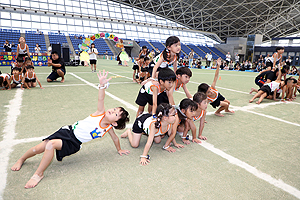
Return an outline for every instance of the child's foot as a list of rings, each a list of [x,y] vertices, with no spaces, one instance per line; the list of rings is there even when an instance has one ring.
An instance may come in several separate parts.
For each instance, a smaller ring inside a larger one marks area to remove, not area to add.
[[[59,82],[64,83],[65,80],[63,79]]]
[[[249,100],[249,103],[252,103],[253,101],[254,100]]]
[[[24,162],[19,160],[11,167],[12,172],[13,171],[19,171],[21,168]]]
[[[215,113],[215,115],[220,117],[224,117],[224,115],[220,113]]]
[[[260,104],[259,100],[258,102],[257,100],[256,104]]]
[[[41,176],[41,177],[36,174],[35,173],[27,183],[26,182],[25,188],[27,189],[35,187],[43,178],[45,176]]]
[[[250,92],[248,93],[251,94],[253,93],[255,89],[252,87]]]
[[[120,134],[122,135],[119,137],[124,138],[128,137],[128,130],[130,129],[128,129],[122,134]]]
[[[231,110],[225,110],[225,112],[231,113],[235,113],[235,111]]]

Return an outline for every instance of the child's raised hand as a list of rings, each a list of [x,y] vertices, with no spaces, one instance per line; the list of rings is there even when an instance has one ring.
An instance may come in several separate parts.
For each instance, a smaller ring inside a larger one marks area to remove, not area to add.
[[[221,59],[220,56],[217,60],[217,66],[221,66]]]
[[[106,73],[105,71],[104,69],[102,74],[100,70],[99,73],[97,73],[99,80],[99,82],[100,86],[104,86],[110,79],[111,81],[111,78],[107,79],[108,71]]]

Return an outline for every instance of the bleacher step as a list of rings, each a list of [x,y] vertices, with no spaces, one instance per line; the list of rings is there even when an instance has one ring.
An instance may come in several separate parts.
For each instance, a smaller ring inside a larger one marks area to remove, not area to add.
[[[70,37],[68,36],[66,36],[67,41],[69,46],[69,48],[71,51],[74,56],[75,54],[75,50],[71,41]]]
[[[46,50],[47,52],[49,45],[50,47],[50,42],[48,34],[44,34],[45,41],[46,45]]]

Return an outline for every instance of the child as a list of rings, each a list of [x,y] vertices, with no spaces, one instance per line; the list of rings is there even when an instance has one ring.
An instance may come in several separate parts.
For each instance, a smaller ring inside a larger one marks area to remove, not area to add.
[[[279,91],[282,91],[281,101],[285,101],[285,99],[288,101],[292,101],[294,100],[293,93],[294,87],[296,87],[297,81],[294,77],[290,77],[285,80],[285,84],[283,88]],[[277,93],[279,93],[278,90]],[[286,94],[286,98],[285,96]]]
[[[23,78],[21,74],[21,68],[19,68],[15,67],[14,69],[13,67],[13,72],[12,72],[13,74],[10,80],[12,82],[11,84],[11,88],[15,88],[17,85],[21,84],[21,87],[19,87],[23,90],[24,89],[23,86],[22,80]]]
[[[149,63],[149,59],[150,58],[146,57],[145,56],[144,61],[140,67],[139,65],[139,71],[136,78],[137,83],[141,84],[141,82],[142,82],[148,78],[148,69],[149,65],[150,61]]]
[[[30,65],[26,67],[27,69],[27,71],[24,76],[22,82],[25,86],[26,87],[28,88],[26,89],[30,89],[32,87],[36,87],[36,83],[37,81],[41,89],[44,89],[41,84],[34,71],[34,67],[31,65]]]
[[[11,83],[10,79],[10,75],[7,73],[2,74],[0,71],[0,87],[3,87],[2,90],[7,90],[5,89],[10,90],[11,90],[11,86],[10,82]]]
[[[148,154],[149,151],[153,142],[153,141],[158,144],[161,142],[161,138],[166,134],[171,135],[171,127],[175,120],[176,113],[176,109],[171,106],[171,105],[166,103],[162,103],[157,107],[156,112],[156,119],[149,113],[140,115],[135,121],[132,128],[132,132],[128,128],[121,136],[122,139],[128,137],[130,143],[132,147],[137,148],[139,145],[142,134],[144,134],[148,136],[147,142],[144,149],[143,154],[139,157],[141,157],[140,164],[147,165],[150,161],[150,157]],[[173,140],[174,145],[177,145],[176,141]]]
[[[19,39],[19,43],[17,47],[17,52],[16,56],[17,58],[19,57],[23,59],[26,55],[29,57],[30,57],[29,48],[27,44],[26,43],[25,38],[21,36]]]
[[[90,60],[91,68],[92,72],[96,72],[97,55],[98,53],[97,48],[96,50],[95,45],[93,42],[91,45],[91,47],[88,51],[88,53],[90,56]],[[94,71],[93,69],[94,67]]]
[[[187,125],[188,125],[184,130],[182,138],[182,141],[186,144],[190,144],[189,140],[185,137],[187,137],[187,133],[190,129],[192,133],[192,142],[201,143],[201,141],[196,138],[196,127],[194,123],[195,121],[199,120],[199,131],[198,138],[202,140],[206,140],[208,139],[204,136],[202,136],[202,134],[204,127],[206,114],[207,104],[208,104],[207,99],[207,95],[201,92],[197,92],[193,97],[193,101],[197,103],[198,107],[198,108],[196,111],[195,115],[192,120],[186,120],[188,121]]]
[[[149,54],[149,50],[148,50],[147,46],[142,46],[142,49],[140,53],[139,54],[138,58],[135,60],[139,60],[141,57],[141,56],[145,57]]]
[[[275,68],[276,63],[279,61],[279,65],[281,65],[282,59],[282,55],[284,52],[284,47],[276,47],[276,52],[271,56],[273,57],[268,57],[266,60],[266,65],[267,69],[265,70],[273,70],[271,69]]]
[[[269,83],[267,83],[259,89],[257,94],[255,94],[253,98],[250,101],[249,99],[249,103],[252,103],[254,99],[258,98],[259,96],[259,100],[255,103],[260,104],[263,99],[271,94],[272,91],[273,93],[273,99],[276,100],[276,90],[280,88],[278,87],[283,87],[284,85],[284,81],[281,81],[281,70],[279,70],[279,74],[276,80]]]
[[[188,128],[188,120],[193,120],[193,117],[195,117],[198,107],[197,103],[190,99],[186,98],[181,101],[177,110],[178,116],[177,114],[176,119],[173,125],[172,132],[172,133],[176,133],[176,132],[180,135],[182,139],[189,140],[189,139],[186,133],[184,137],[183,134],[184,130]],[[169,142],[168,144],[165,145],[169,145]],[[193,137],[196,138],[196,137],[197,136]]]
[[[75,153],[80,150],[81,144],[97,138],[102,138],[108,131],[120,155],[129,153],[129,150],[121,150],[118,136],[115,133],[113,127],[117,129],[121,129],[125,128],[125,123],[129,121],[128,112],[124,108],[120,107],[113,108],[106,111],[104,107],[105,88],[107,88],[107,84],[110,79],[106,78],[108,73],[103,70],[103,74],[99,73],[98,75],[99,79],[99,90],[97,111],[85,119],[77,122],[72,125],[61,127],[58,131],[46,138],[39,144],[29,149],[11,168],[12,171],[19,171],[21,168],[23,163],[29,158],[44,152],[42,159],[38,168],[32,177],[25,186],[25,188],[33,188],[41,181],[44,176],[44,172],[53,159],[54,154],[54,150],[56,150],[56,157],[59,162],[65,157]]]
[[[166,69],[162,69],[158,75],[158,81],[149,81],[144,85],[142,87],[139,92],[139,93],[135,102],[139,105],[138,112],[137,110],[136,118],[141,114],[143,113],[145,107],[147,103],[148,105],[148,112],[154,114],[155,114],[157,106],[161,103],[169,103],[170,99],[170,95],[169,92],[173,86],[174,83],[176,79],[176,75],[175,74],[171,69],[167,68]],[[166,95],[165,95],[160,98],[160,94],[167,92]],[[167,95],[168,99],[164,98]]]
[[[171,99],[170,103],[172,104],[170,105],[175,105],[175,103],[173,97],[173,92],[176,91],[177,91],[182,87],[186,95],[186,97],[192,99],[192,96],[188,90],[187,86],[186,85],[189,81],[192,76],[192,71],[187,67],[181,67],[177,70],[176,71],[176,84],[174,84],[173,89],[169,91]]]
[[[13,62],[11,68],[11,75],[13,75],[12,70],[13,72],[13,68],[21,68],[22,70],[24,62],[23,58],[19,57],[17,57],[16,62]]]
[[[206,94],[208,99],[209,100],[211,105],[215,108],[220,107],[215,113],[215,115],[222,117],[224,117],[224,115],[220,113],[221,111],[225,110],[225,112],[234,113],[234,111],[229,110],[230,101],[229,101],[222,96],[215,87],[216,87],[216,83],[219,76],[219,72],[221,63],[221,58],[218,58],[217,61],[217,67],[212,85],[211,86],[207,85],[209,84],[203,83],[198,86],[198,92],[202,92]]]
[[[173,65],[174,72],[176,72],[177,68],[177,60],[178,60],[180,56],[179,55],[181,50],[181,46],[179,38],[175,36],[170,36],[166,41],[166,48],[162,51],[164,52],[160,53],[157,57],[155,57],[153,61],[155,64],[154,69],[153,67],[152,78],[158,77],[157,76],[156,72],[159,71],[159,68],[165,68],[171,65]]]
[[[140,67],[143,65],[144,61],[145,56],[144,58],[144,56],[140,56],[140,58],[134,62],[132,69],[133,69],[133,82],[137,82],[136,77],[136,75],[139,71],[140,73]]]

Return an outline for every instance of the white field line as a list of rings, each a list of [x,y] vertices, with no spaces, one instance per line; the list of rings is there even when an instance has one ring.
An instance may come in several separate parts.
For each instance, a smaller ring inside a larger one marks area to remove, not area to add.
[[[248,164],[226,153],[221,150],[216,148],[211,144],[208,143],[204,141],[202,141],[201,146],[214,153],[229,161],[230,163],[240,167],[244,169],[255,176],[273,185],[278,188],[279,188],[292,195],[299,199],[300,199],[300,191],[296,188],[285,183],[281,180],[278,180],[265,173],[264,173]]]
[[[272,177],[271,176],[260,171],[246,163],[218,149],[213,147],[213,145],[206,142],[202,142],[200,145],[218,155],[228,160],[230,163],[240,167],[244,169],[259,178],[273,185],[278,188],[279,188],[296,197],[300,200],[300,191],[297,189],[285,183],[281,180],[278,180]],[[95,87],[87,81],[78,76],[74,74],[72,75],[74,76],[97,89],[99,88]],[[130,104],[131,105],[129,108],[134,110],[134,111],[138,110],[134,106]],[[119,98],[117,97],[116,101],[119,101]],[[121,103],[126,101],[121,100],[123,101]],[[130,103],[125,102],[128,104]]]
[[[85,86],[88,84],[61,84],[59,85],[46,85],[42,86],[45,88],[46,87],[65,87],[80,86]],[[134,82],[111,82],[110,85],[119,84],[134,84]],[[98,83],[94,83],[95,87],[97,84]]]
[[[7,169],[9,158],[10,153],[13,151],[12,146],[12,142],[17,134],[15,131],[18,116],[20,115],[20,110],[22,103],[22,98],[23,90],[19,89],[17,89],[15,95],[13,99],[9,101],[9,105],[7,106],[8,110],[7,112],[7,116],[4,122],[5,123],[3,131],[3,139],[0,144],[0,199],[4,198],[3,197],[3,192],[6,186],[7,170]]]

